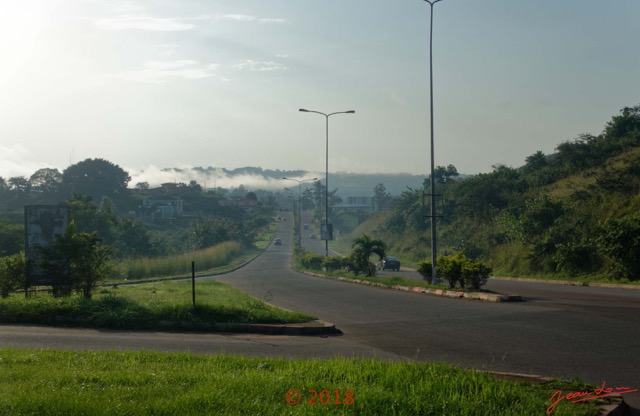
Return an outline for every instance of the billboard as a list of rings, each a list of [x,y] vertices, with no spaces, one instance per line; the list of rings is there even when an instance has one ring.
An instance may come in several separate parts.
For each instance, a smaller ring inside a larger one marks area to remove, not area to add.
[[[42,274],[38,266],[41,255],[40,248],[47,247],[52,244],[56,235],[62,234],[70,222],[70,211],[69,207],[57,205],[29,205],[24,207],[25,227],[25,252],[27,259],[27,277],[29,285],[38,284],[48,284],[47,279]]]
[[[333,240],[333,225],[331,224],[321,224],[321,240]]]

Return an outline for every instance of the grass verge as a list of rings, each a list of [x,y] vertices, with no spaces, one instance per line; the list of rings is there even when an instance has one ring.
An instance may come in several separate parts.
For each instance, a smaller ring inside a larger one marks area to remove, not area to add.
[[[44,414],[51,415],[199,415],[208,414],[231,415],[313,415],[321,413],[371,415],[510,415],[542,415],[551,403],[549,399],[555,390],[570,387],[505,381],[496,379],[485,373],[463,370],[440,364],[349,359],[338,358],[326,360],[297,360],[194,355],[186,353],[174,354],[147,352],[79,352],[0,349],[0,414],[23,415]],[[553,415],[598,415],[597,409],[592,403],[574,404],[564,401],[555,408]],[[300,399],[297,405],[287,404],[286,397],[293,401]]]
[[[47,294],[36,294],[26,299],[21,295],[15,294],[6,299],[0,300],[0,322],[54,324],[58,322],[70,325],[132,329],[163,329],[170,323],[179,326],[202,328],[196,324],[231,323],[286,323],[307,322],[314,319],[312,316],[280,309],[245,294],[227,285],[211,280],[196,280],[196,307],[192,303],[191,281],[164,281],[134,285],[124,285],[100,289],[90,301],[76,296],[65,298],[55,298]]]

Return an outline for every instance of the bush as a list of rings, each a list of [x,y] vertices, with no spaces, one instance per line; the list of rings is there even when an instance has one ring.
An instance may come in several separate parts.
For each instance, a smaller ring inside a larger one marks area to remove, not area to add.
[[[343,260],[341,257],[337,256],[334,256],[330,257],[324,257],[323,260],[323,265],[326,271],[329,272],[335,271],[340,269],[343,268]]]
[[[463,281],[469,284],[474,289],[478,289],[486,283],[492,271],[492,269],[477,259],[466,259],[466,261],[462,263],[461,276],[462,277],[461,282]]]
[[[26,258],[23,252],[21,253],[0,258],[0,295],[3,298],[7,298],[11,292],[17,289],[25,287],[26,277]]]
[[[454,256],[440,256],[437,258],[436,271],[437,276],[448,281],[450,288],[454,288],[458,282],[463,289],[465,284],[469,284],[471,288],[478,289],[485,284],[493,270],[479,260],[467,258],[463,253],[459,253]],[[430,282],[432,277],[432,263],[429,259],[419,263],[417,270],[423,277],[426,281]]]
[[[454,256],[439,256],[436,265],[436,274],[442,278],[446,279],[448,281],[451,288],[455,287],[457,282],[459,282],[461,287],[464,287],[464,280],[462,276],[462,267],[466,258],[463,253],[459,253]]]
[[[429,260],[421,262],[420,262],[417,269],[418,273],[422,275],[425,281],[430,282],[431,282],[432,276],[432,262]]]
[[[324,257],[318,254],[311,252],[304,252],[300,257],[300,262],[303,268],[319,271],[322,270],[323,265],[324,261]]]

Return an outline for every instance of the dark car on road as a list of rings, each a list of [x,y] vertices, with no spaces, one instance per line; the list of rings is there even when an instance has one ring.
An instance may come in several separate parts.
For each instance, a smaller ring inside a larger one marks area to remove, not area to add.
[[[399,271],[401,266],[401,262],[400,261],[397,257],[389,256],[385,256],[378,264],[378,270],[390,270]]]
[[[274,245],[282,245],[282,240],[279,238],[275,238],[274,241]]]

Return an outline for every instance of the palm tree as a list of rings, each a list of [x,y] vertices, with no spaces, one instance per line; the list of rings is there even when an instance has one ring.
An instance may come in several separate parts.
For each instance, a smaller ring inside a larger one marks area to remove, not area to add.
[[[364,234],[362,236],[354,240],[352,246],[353,250],[351,254],[352,260],[358,271],[366,271],[366,275],[369,277],[373,276],[375,272],[375,265],[370,260],[370,256],[374,254],[378,255],[380,260],[385,256],[386,245],[383,241],[375,239],[371,239],[368,235]]]

